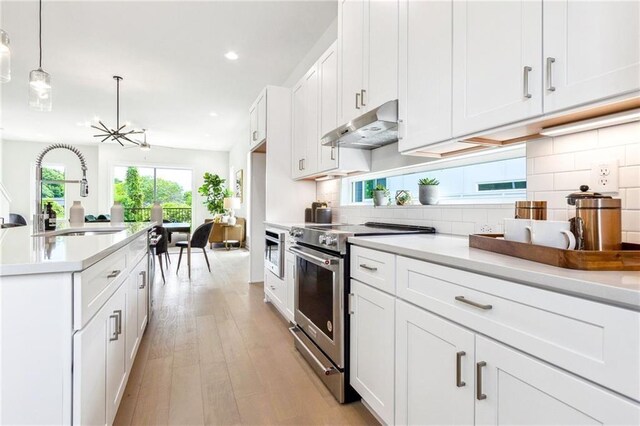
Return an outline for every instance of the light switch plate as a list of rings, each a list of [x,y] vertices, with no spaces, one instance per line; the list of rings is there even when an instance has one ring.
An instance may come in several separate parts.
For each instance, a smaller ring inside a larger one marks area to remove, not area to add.
[[[590,189],[593,191],[604,193],[618,192],[619,186],[618,180],[619,172],[619,165],[617,160],[612,161],[593,163],[591,171],[591,182]]]

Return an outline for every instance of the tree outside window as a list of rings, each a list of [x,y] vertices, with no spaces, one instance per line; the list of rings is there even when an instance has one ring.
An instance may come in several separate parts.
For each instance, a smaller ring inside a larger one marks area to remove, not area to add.
[[[56,183],[43,183],[41,189],[42,210],[46,209],[46,204],[51,202],[53,210],[56,214],[57,218],[65,218],[65,185]],[[65,168],[62,166],[50,166],[42,166],[42,181],[55,180],[65,180]]]

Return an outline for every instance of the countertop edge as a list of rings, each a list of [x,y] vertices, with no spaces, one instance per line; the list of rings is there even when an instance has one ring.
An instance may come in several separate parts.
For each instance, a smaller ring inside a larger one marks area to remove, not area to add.
[[[500,279],[504,279],[520,284],[590,300],[640,312],[640,292],[628,289],[620,288],[594,281],[587,281],[531,271],[526,271],[528,280],[522,280],[522,269],[491,264],[484,262],[456,257],[392,244],[382,241],[373,241],[368,238],[350,237],[349,242],[355,245],[387,252],[420,260],[427,261]],[[554,286],[546,283],[551,277],[554,281]],[[494,254],[499,257],[506,255]]]

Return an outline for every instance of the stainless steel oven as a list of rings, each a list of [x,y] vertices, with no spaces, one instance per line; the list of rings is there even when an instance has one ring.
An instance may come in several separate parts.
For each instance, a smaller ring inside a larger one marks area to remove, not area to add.
[[[284,261],[285,239],[286,231],[282,230],[267,229],[265,232],[265,267],[281,279],[284,278]]]
[[[344,353],[344,259],[340,254],[316,250],[312,248],[294,244],[289,250],[295,255],[295,304],[294,319],[297,326],[291,329],[297,347],[310,363],[325,383],[333,392],[337,399],[342,402],[344,398],[344,368],[345,364]]]

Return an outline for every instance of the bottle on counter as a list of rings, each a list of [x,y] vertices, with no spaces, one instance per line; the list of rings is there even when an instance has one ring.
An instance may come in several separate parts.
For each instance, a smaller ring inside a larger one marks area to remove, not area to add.
[[[81,203],[81,201],[74,201],[72,206],[70,208],[70,224],[73,225],[80,226],[84,224],[84,218],[85,212],[84,208]]]
[[[121,203],[121,202],[116,201],[112,207],[111,206],[110,215],[110,221],[113,223],[123,223],[124,221],[124,209]]]
[[[54,210],[53,209],[52,204],[53,203],[49,202],[46,204],[46,208],[45,212],[46,216],[45,221],[45,230],[47,231],[51,231],[56,229],[56,214]]]
[[[161,225],[163,221],[163,209],[159,202],[156,201],[151,208],[150,218],[152,222],[155,222]]]

